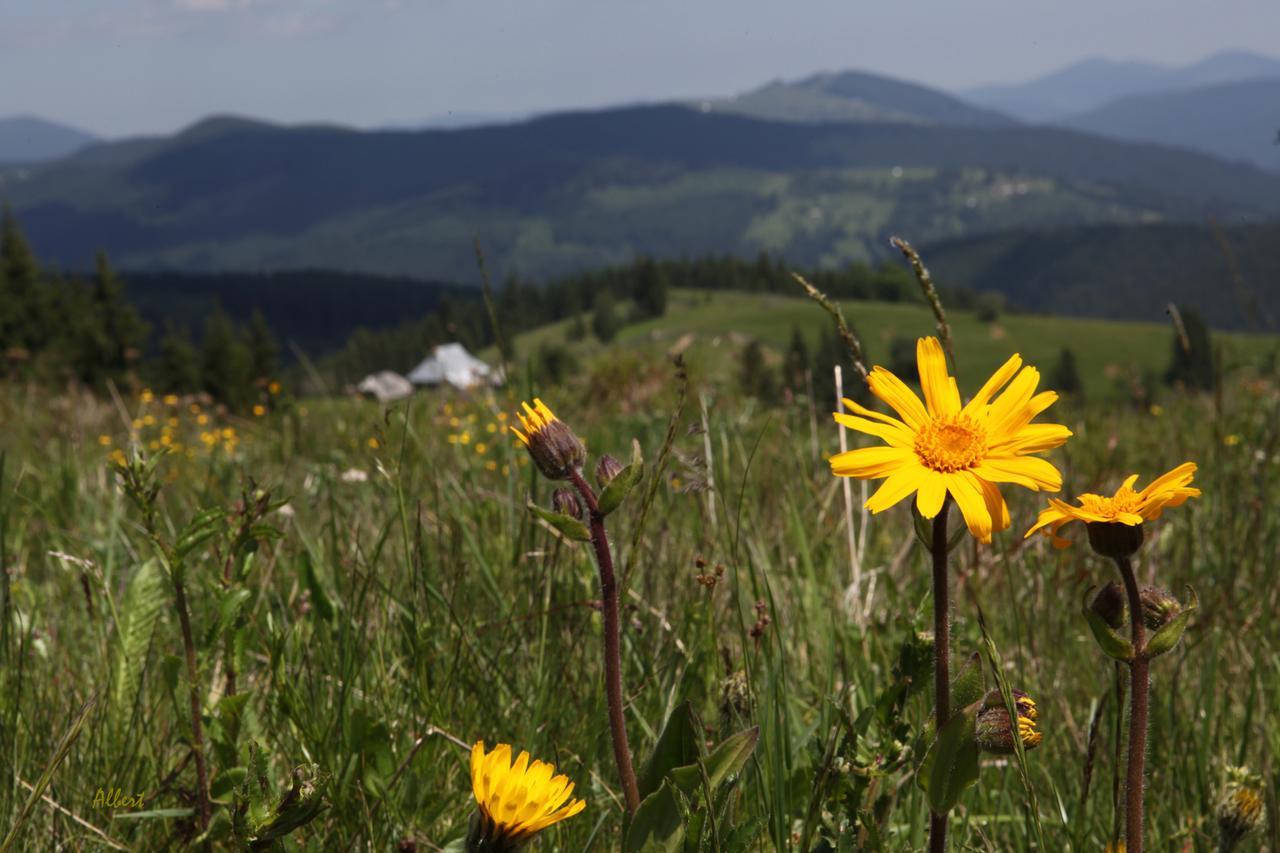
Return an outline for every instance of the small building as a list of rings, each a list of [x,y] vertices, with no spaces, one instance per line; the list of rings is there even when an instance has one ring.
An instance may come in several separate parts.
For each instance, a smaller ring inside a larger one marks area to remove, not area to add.
[[[403,376],[393,371],[385,370],[366,376],[357,386],[357,391],[363,396],[374,399],[382,403],[396,401],[410,396],[414,390],[411,382]]]
[[[408,374],[408,380],[415,386],[436,387],[446,383],[458,389],[467,389],[482,384],[501,384],[501,371],[495,369],[471,355],[460,342],[436,346],[432,353]]]

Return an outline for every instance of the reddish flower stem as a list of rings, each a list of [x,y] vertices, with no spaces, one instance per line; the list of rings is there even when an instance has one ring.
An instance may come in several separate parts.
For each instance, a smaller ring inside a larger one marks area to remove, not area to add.
[[[1149,711],[1149,660],[1146,655],[1142,608],[1139,591],[1129,558],[1114,558],[1126,588],[1134,658],[1130,663],[1130,708],[1126,781],[1126,853],[1143,853],[1143,840],[1145,775],[1145,756]]]
[[[613,563],[604,522],[595,493],[578,471],[572,469],[568,477],[585,502],[589,515],[589,528],[600,576],[604,630],[604,654],[606,694],[611,735],[617,767],[629,815],[633,815],[641,804],[626,731],[621,674],[620,629],[618,592]]]
[[[933,568],[934,627],[935,731],[940,735],[950,716],[950,646],[948,554],[947,519],[951,500],[947,497],[933,522],[931,549]],[[948,815],[931,812],[929,846],[931,853],[944,853],[947,845]]]

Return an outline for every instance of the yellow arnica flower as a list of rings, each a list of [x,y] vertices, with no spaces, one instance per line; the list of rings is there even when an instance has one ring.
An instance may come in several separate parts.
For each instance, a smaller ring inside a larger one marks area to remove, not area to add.
[[[472,822],[469,849],[502,850],[517,849],[540,831],[585,810],[585,801],[571,798],[575,785],[564,775],[556,775],[554,766],[537,760],[531,761],[528,751],[522,751],[512,764],[512,746],[500,743],[486,755],[484,741],[475,743],[471,753],[471,773],[473,789],[478,808],[478,819]]]
[[[1135,474],[1128,477],[1114,495],[1110,497],[1088,493],[1078,496],[1079,507],[1058,499],[1050,499],[1049,506],[1041,512],[1036,523],[1026,532],[1026,538],[1039,531],[1052,537],[1055,547],[1066,548],[1071,542],[1058,536],[1059,529],[1071,521],[1139,526],[1145,521],[1158,519],[1165,508],[1179,506],[1189,498],[1200,496],[1201,490],[1190,486],[1197,468],[1196,463],[1186,462],[1157,478],[1139,492],[1134,487],[1139,475]]]
[[[582,468],[586,457],[585,446],[569,427],[557,418],[551,410],[539,399],[535,398],[532,406],[528,403],[523,403],[524,413],[516,413],[524,430],[512,425],[510,429],[527,450],[544,475],[553,480],[567,479]]]
[[[1010,520],[1006,504],[996,484],[1009,482],[1035,490],[1057,491],[1061,486],[1061,475],[1049,461],[1029,455],[1061,446],[1072,433],[1059,424],[1031,424],[1032,420],[1059,398],[1053,390],[1036,393],[1040,373],[1015,354],[998,369],[967,404],[963,405],[956,380],[949,374],[942,348],[936,337],[918,339],[917,361],[924,402],[899,378],[882,367],[874,367],[867,381],[872,393],[895,410],[899,418],[883,415],[846,398],[844,405],[855,414],[834,413],[835,420],[843,426],[880,438],[886,445],[851,450],[829,458],[834,475],[886,480],[865,504],[872,513],[882,512],[914,493],[918,510],[926,518],[935,518],[949,493],[959,507],[972,534],[983,542],[990,542],[992,532],[1009,528]]]

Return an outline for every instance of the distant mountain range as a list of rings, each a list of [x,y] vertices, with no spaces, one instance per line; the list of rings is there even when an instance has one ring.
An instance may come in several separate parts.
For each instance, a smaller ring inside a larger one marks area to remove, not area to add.
[[[284,127],[234,118],[209,119],[174,136],[101,144],[46,166],[0,172],[0,196],[11,204],[42,259],[69,268],[85,268],[101,246],[120,267],[187,270],[324,268],[475,282],[472,236],[480,236],[494,270],[541,277],[626,261],[640,253],[659,255],[772,252],[805,266],[881,258],[890,233],[902,233],[921,243],[1024,227],[1162,221],[1239,220],[1280,215],[1280,176],[1171,148],[1109,140],[1068,130],[1024,126],[872,123],[795,124],[664,105],[554,115],[519,124],[446,131],[364,132],[329,126]]]
[[[31,163],[59,159],[99,141],[94,135],[76,128],[33,116],[0,117],[0,164]]]
[[[1183,90],[1133,95],[1115,100],[1095,109],[1063,119],[1062,124],[1087,132],[1133,141],[1156,141],[1209,153],[1227,160],[1246,162],[1280,173],[1280,75],[1271,77],[1211,85]]]
[[[706,112],[738,114],[769,120],[809,123],[837,122],[896,123],[990,127],[1006,127],[1017,122],[1004,114],[978,107],[943,92],[913,83],[856,71],[817,74],[794,82],[775,81],[740,96],[691,103]]]
[[[1225,51],[1186,66],[1174,67],[1142,62],[1089,59],[1024,83],[992,85],[964,90],[957,94],[969,102],[1034,123],[1058,122],[1128,96],[1188,89],[1266,77],[1280,77],[1280,60],[1247,51]]]

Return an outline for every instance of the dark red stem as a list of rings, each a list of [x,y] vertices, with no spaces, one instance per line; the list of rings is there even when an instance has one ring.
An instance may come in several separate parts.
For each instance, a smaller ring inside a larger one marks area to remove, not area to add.
[[[1128,740],[1128,759],[1126,777],[1126,853],[1143,853],[1143,838],[1145,777],[1145,755],[1148,726],[1149,691],[1149,660],[1146,655],[1143,617],[1139,591],[1130,561],[1126,558],[1115,558],[1126,589],[1134,657],[1130,664],[1130,710]]]
[[[933,521],[931,548],[933,569],[934,628],[935,724],[936,732],[941,733],[950,716],[950,647],[948,553],[947,518],[951,501],[948,497]],[[930,853],[944,853],[947,845],[947,814],[930,813]]]
[[[604,625],[604,649],[605,683],[610,729],[614,752],[628,813],[633,816],[641,803],[626,732],[621,672],[620,629],[618,591],[611,554],[604,522],[595,493],[578,471],[570,471],[570,479],[586,504],[589,517],[589,529],[599,571]]]

